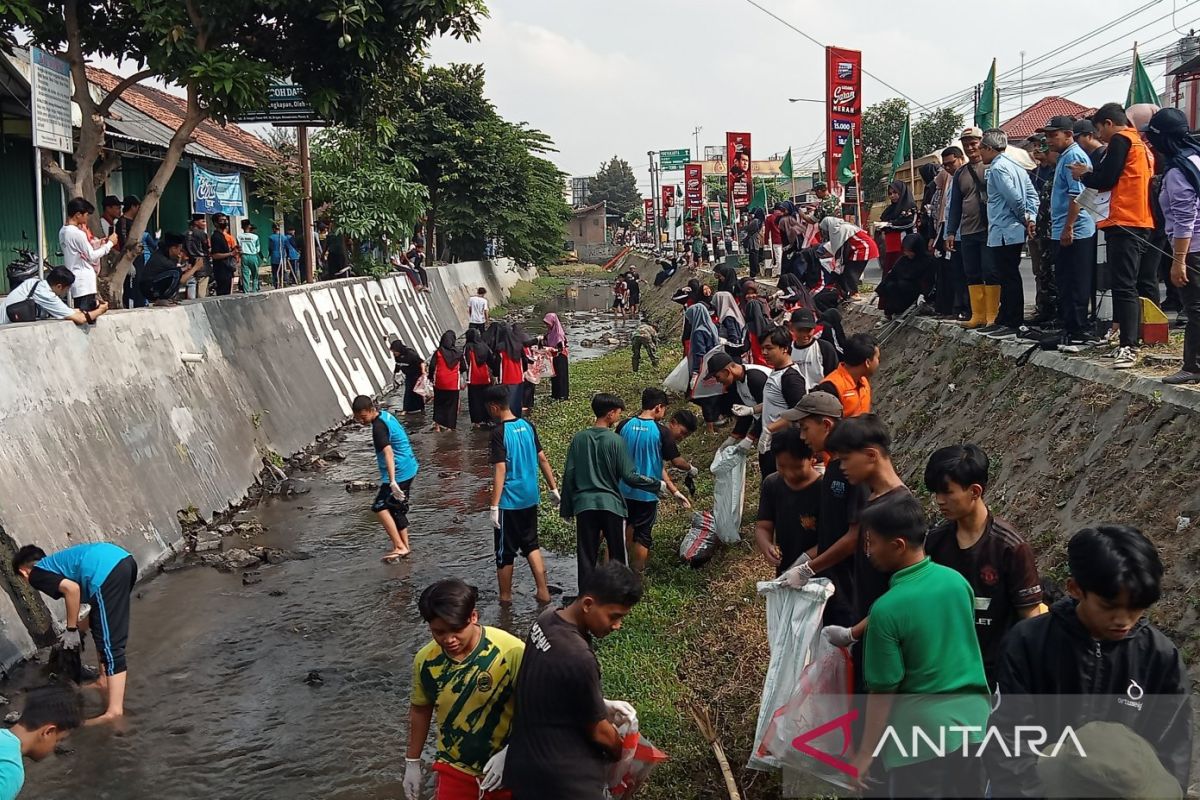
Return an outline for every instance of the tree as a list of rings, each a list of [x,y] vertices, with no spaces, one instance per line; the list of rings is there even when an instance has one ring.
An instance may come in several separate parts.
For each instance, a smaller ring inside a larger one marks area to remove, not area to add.
[[[301,172],[296,141],[291,128],[270,127],[264,137],[275,153],[274,158],[256,168],[253,178],[253,183],[256,194],[269,201],[275,210],[277,218],[281,218],[286,210],[297,208],[303,198]]]
[[[593,205],[605,200],[611,210],[623,216],[641,204],[642,200],[632,168],[628,162],[614,155],[611,160],[601,165],[594,178],[590,181],[587,202]]]
[[[868,202],[875,202],[886,197],[887,178],[909,107],[906,101],[900,98],[892,98],[870,106],[864,111],[862,123],[863,162],[861,166],[863,193]],[[964,117],[951,108],[942,108],[915,120],[913,126],[914,154],[918,158],[948,144],[961,129]]]
[[[391,67],[393,74],[404,74],[432,36],[443,33],[471,39],[478,35],[478,16],[486,13],[481,0],[270,0],[95,0],[5,0],[0,3],[0,38],[12,39],[14,30],[27,31],[35,44],[65,51],[74,83],[73,99],[81,110],[82,122],[71,171],[62,170],[46,153],[41,168],[75,195],[90,197],[120,161],[106,146],[105,119],[113,103],[132,85],[151,77],[181,86],[186,91],[186,113],[147,189],[129,237],[130,244],[109,279],[110,293],[119,302],[122,282],[141,234],[196,127],[208,118],[221,123],[265,104],[269,76],[289,76],[305,88],[309,100],[322,115],[335,121],[356,110],[377,69]],[[91,94],[86,74],[88,61],[100,57],[132,62],[140,67],[98,99]]]

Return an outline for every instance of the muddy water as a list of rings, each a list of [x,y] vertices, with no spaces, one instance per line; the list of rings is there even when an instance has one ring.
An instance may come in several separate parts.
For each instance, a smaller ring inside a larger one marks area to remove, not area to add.
[[[536,610],[532,580],[522,560],[517,566],[513,607],[502,610],[497,601],[488,504],[487,432],[470,430],[464,400],[459,431],[434,435],[427,416],[404,419],[421,468],[413,489],[412,556],[394,567],[378,561],[388,542],[369,508],[373,492],[346,493],[344,481],[377,477],[368,429],[355,426],[338,433],[336,445],[348,458],[323,471],[300,476],[311,492],[291,499],[271,499],[240,517],[261,520],[268,533],[249,543],[232,536],[225,547],[259,544],[304,551],[314,557],[260,568],[261,583],[243,587],[241,573],[225,574],[204,566],[163,574],[139,586],[132,610],[126,726],[123,731],[86,728],[67,743],[72,752],[29,766],[25,792],[38,798],[338,798],[364,800],[401,798],[411,659],[429,637],[415,605],[421,587],[452,575],[480,587],[480,619],[523,637]],[[562,316],[571,340],[613,332],[609,321]],[[574,559],[546,554],[550,581],[573,590]],[[591,294],[553,305],[591,311]],[[312,686],[304,681],[312,670],[324,681]],[[577,347],[576,359],[597,352]]]

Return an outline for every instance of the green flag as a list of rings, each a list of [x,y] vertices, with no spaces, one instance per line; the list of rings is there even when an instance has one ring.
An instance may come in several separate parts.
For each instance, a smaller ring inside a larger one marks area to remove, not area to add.
[[[912,148],[911,125],[911,111],[906,117],[904,124],[901,131],[897,147],[892,160],[889,178],[889,182],[893,181],[898,170],[903,163],[913,158]]]
[[[793,179],[793,171],[792,152],[790,147],[780,166],[780,172],[786,179]]]
[[[754,191],[751,206],[764,209],[767,209],[768,195],[765,178],[758,185]]]
[[[1147,103],[1159,106],[1161,103],[1152,81],[1146,71],[1135,46],[1131,79],[1125,105],[1127,108],[1135,104]]]
[[[852,129],[848,135],[839,160],[836,177],[838,182],[843,185],[848,185],[856,176],[855,150],[856,146]]]
[[[984,84],[977,103],[975,115],[975,125],[985,130],[999,127],[999,101],[996,83],[996,59],[993,59],[992,65]]]

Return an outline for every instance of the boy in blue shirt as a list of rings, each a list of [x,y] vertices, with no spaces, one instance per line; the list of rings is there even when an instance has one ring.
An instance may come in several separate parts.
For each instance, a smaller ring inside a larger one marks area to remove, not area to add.
[[[95,624],[91,626],[101,672],[97,687],[108,696],[106,712],[88,723],[95,724],[114,720],[122,716],[127,675],[126,650],[130,613],[130,596],[137,578],[137,565],[132,555],[116,545],[104,541],[73,546],[49,556],[39,547],[29,544],[18,550],[12,561],[13,571],[36,589],[53,598],[64,600],[66,629],[59,640],[64,649],[78,650],[81,645],[79,626],[80,606],[85,601],[91,605]]]
[[[638,416],[622,421],[615,430],[624,441],[637,473],[664,481],[675,498],[688,509],[691,505],[683,493],[675,486],[663,468],[663,461],[672,462],[681,456],[674,435],[661,421],[665,418],[668,401],[666,393],[660,389],[648,386],[642,393],[641,411]],[[619,488],[627,506],[626,531],[626,543],[631,567],[639,574],[643,572],[653,543],[652,529],[656,520],[658,504],[657,494],[635,488],[621,480]],[[681,438],[687,435],[686,428],[680,427]]]
[[[19,719],[10,729],[0,729],[0,800],[15,800],[20,793],[25,779],[24,758],[40,762],[53,754],[57,745],[66,739],[72,731],[82,724],[83,713],[81,697],[73,688],[62,686],[49,686],[31,690]]]
[[[378,409],[370,397],[361,394],[352,401],[353,419],[361,425],[370,426],[380,475],[380,487],[372,506],[394,547],[380,559],[386,563],[394,563],[410,554],[408,534],[409,522],[407,516],[409,508],[408,494],[418,470],[418,463],[404,428],[390,412]]]
[[[489,414],[497,423],[491,432],[489,454],[490,462],[493,466],[493,484],[490,509],[490,518],[494,533],[494,542],[500,603],[511,603],[513,566],[518,551],[526,557],[535,581],[537,603],[544,605],[551,601],[538,538],[538,509],[539,503],[538,470],[544,476],[556,507],[561,499],[552,469],[538,439],[537,432],[531,423],[514,415],[510,408],[508,387],[494,384],[485,390],[484,401]]]

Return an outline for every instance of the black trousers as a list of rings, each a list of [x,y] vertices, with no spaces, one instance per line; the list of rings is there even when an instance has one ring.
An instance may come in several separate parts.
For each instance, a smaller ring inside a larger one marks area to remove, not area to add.
[[[101,585],[99,592],[88,600],[94,607],[91,628],[98,655],[107,675],[115,675],[127,671],[125,652],[127,643],[130,617],[130,597],[137,578],[137,563],[131,555],[117,563]]]
[[[1084,239],[1077,239],[1069,246],[1064,246],[1056,239],[1052,244],[1053,261],[1058,303],[1058,317],[1068,335],[1082,335],[1087,327],[1088,308],[1094,270],[1095,236]]]
[[[1149,229],[1114,227],[1105,228],[1108,268],[1112,294],[1113,316],[1120,329],[1120,346],[1133,347],[1138,343],[1141,314],[1138,290],[1140,269],[1146,246],[1145,241],[1150,233]]]
[[[1020,266],[1022,243],[988,247],[996,280],[1000,287],[1000,306],[996,320],[997,324],[1015,328],[1023,324],[1024,316],[1024,297]]]
[[[156,277],[138,284],[141,296],[147,301],[154,301],[175,298],[180,284],[182,272],[177,269],[161,273]]]
[[[586,510],[578,513],[575,518],[577,533],[577,584],[580,592],[586,584],[587,579],[597,566],[601,541],[607,542],[608,559],[628,565],[625,537],[625,519],[610,511],[598,510]]]
[[[232,286],[234,275],[234,270],[230,267],[223,266],[214,267],[213,279],[216,287],[216,294],[220,296],[223,295],[228,295],[232,293]]]
[[[1184,359],[1183,370],[1200,374],[1200,253],[1189,253],[1186,262],[1186,271],[1188,282],[1181,290],[1183,308],[1187,316],[1183,355]]]
[[[753,247],[748,250],[749,268],[750,277],[757,277],[759,274],[761,259],[761,248]]]
[[[970,285],[984,285],[986,275],[985,262],[989,260],[988,256],[989,250],[986,243],[987,233],[980,233],[963,235],[956,244],[956,250],[961,256],[966,283]]]
[[[921,798],[925,800],[936,798],[984,798],[986,779],[981,758],[965,756],[961,750],[914,764],[887,770],[888,796],[892,798]],[[902,741],[909,742],[912,736],[907,730],[900,734]]]
[[[758,461],[762,480],[777,471],[775,454],[770,451],[758,454]]]

